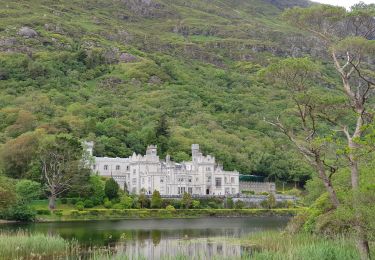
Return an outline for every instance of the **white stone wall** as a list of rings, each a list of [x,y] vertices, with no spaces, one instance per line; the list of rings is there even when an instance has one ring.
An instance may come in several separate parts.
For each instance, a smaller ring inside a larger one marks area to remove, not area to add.
[[[156,146],[149,146],[144,156],[134,154],[127,158],[119,158],[95,157],[92,169],[101,176],[112,177],[117,181],[122,189],[123,189],[126,182],[128,191],[132,193],[138,194],[143,190],[150,195],[155,189],[159,191],[161,195],[181,195],[186,192],[196,195],[223,195],[230,194],[234,195],[239,193],[239,173],[235,171],[224,171],[221,166],[216,164],[215,157],[209,156],[204,156],[199,150],[199,145],[195,144],[192,147],[192,161],[188,162],[176,163],[169,160],[169,155],[165,161],[160,160],[156,152]]]

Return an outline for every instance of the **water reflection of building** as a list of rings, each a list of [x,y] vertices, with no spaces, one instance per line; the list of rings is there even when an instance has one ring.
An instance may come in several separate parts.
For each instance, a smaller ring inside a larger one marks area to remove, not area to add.
[[[93,170],[97,172],[102,176],[113,177],[119,184],[121,188],[126,187],[132,193],[139,193],[143,190],[150,195],[155,189],[159,191],[161,195],[180,195],[186,192],[195,195],[233,195],[239,193],[239,173],[236,171],[225,171],[222,166],[216,163],[215,157],[209,155],[205,156],[201,152],[198,144],[192,144],[192,161],[177,163],[172,161],[168,155],[165,160],[160,160],[157,154],[157,147],[153,145],[147,147],[146,155],[140,155],[134,154],[127,158],[94,157]],[[92,154],[94,144],[87,141],[86,145],[88,153]]]
[[[153,239],[143,240],[133,240],[126,243],[116,245],[116,255],[126,255],[128,259],[161,259],[166,258],[171,259],[178,256],[188,256],[192,259],[211,259],[216,257],[223,258],[239,258],[243,252],[240,245],[230,243],[224,240],[216,239],[219,241],[214,241],[205,238],[199,239],[168,239],[170,238],[160,240],[155,244]]]

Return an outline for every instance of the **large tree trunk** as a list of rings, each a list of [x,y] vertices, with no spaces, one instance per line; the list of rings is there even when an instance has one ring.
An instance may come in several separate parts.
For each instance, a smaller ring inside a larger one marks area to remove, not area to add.
[[[366,232],[363,227],[363,223],[362,216],[360,209],[359,186],[359,174],[358,163],[353,154],[349,154],[350,160],[351,176],[353,195],[353,206],[355,213],[355,229],[357,233],[357,246],[359,251],[361,255],[361,259],[365,260],[370,259],[370,253],[369,244]]]
[[[323,163],[318,156],[316,159],[318,173],[321,180],[322,180],[326,190],[328,192],[330,200],[335,209],[336,208],[338,207],[340,203],[337,197],[337,195],[333,186],[330,178],[327,177],[325,169]]]
[[[49,198],[49,208],[50,210],[54,210],[56,206],[56,196],[54,193],[50,195]]]
[[[354,154],[358,146],[348,134],[347,136],[349,149],[349,164],[351,172],[351,179],[353,199],[352,200],[355,213],[355,229],[357,233],[357,246],[363,260],[370,259],[370,253],[369,244],[366,232],[363,227],[363,223],[362,214],[360,208],[360,189],[359,185],[360,181],[360,174],[359,169],[358,160],[355,154]],[[360,117],[357,122],[357,130],[363,125]],[[355,132],[355,136],[360,136],[360,130]]]

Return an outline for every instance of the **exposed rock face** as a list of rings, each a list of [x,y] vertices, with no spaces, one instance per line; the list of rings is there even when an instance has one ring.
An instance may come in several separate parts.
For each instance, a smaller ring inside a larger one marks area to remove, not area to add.
[[[126,63],[133,62],[137,61],[138,60],[137,57],[134,56],[134,55],[127,53],[122,53],[119,58],[119,61],[122,62]]]
[[[11,47],[17,43],[17,40],[14,38],[3,38],[5,39],[0,39],[0,47]]]
[[[151,76],[148,83],[155,85],[157,85],[162,84],[162,80],[157,76],[153,75],[154,76]]]
[[[132,12],[139,16],[152,18],[157,17],[164,17],[172,14],[170,12],[166,10],[166,6],[161,3],[157,2],[153,0],[123,0],[123,2],[128,9]]]
[[[34,30],[31,28],[27,27],[23,27],[19,30],[18,34],[26,38],[33,38],[38,36],[38,33]]]

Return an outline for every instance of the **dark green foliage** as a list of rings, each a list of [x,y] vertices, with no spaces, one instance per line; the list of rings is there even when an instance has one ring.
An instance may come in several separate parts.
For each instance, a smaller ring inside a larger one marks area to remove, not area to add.
[[[111,200],[117,198],[118,196],[119,186],[117,182],[112,178],[109,178],[105,183],[105,187],[104,189],[106,197],[107,197]]]
[[[86,208],[90,208],[94,207],[94,204],[92,200],[88,199],[87,198],[84,202],[84,207]]]
[[[162,200],[160,194],[160,192],[156,190],[155,190],[152,195],[151,202],[151,208],[161,208],[162,206]]]
[[[21,196],[19,197],[27,202],[28,201],[29,201],[37,199],[41,196],[42,192],[41,184],[40,183],[28,180],[20,180],[16,185],[16,191],[18,196]]]
[[[185,192],[183,195],[181,203],[184,208],[187,209],[191,208],[192,204],[192,198],[190,194]]]
[[[36,212],[31,206],[26,203],[22,201],[19,202],[9,208],[8,209],[5,213],[5,218],[12,220],[23,221],[32,221],[34,220],[36,216]]]
[[[227,198],[225,201],[225,208],[231,209],[234,208],[234,202],[232,198]]]
[[[81,211],[83,210],[85,206],[84,202],[80,201],[75,204],[75,205],[78,210]]]
[[[245,203],[243,201],[239,200],[237,200],[234,204],[234,208],[237,209],[243,209],[245,207]]]

